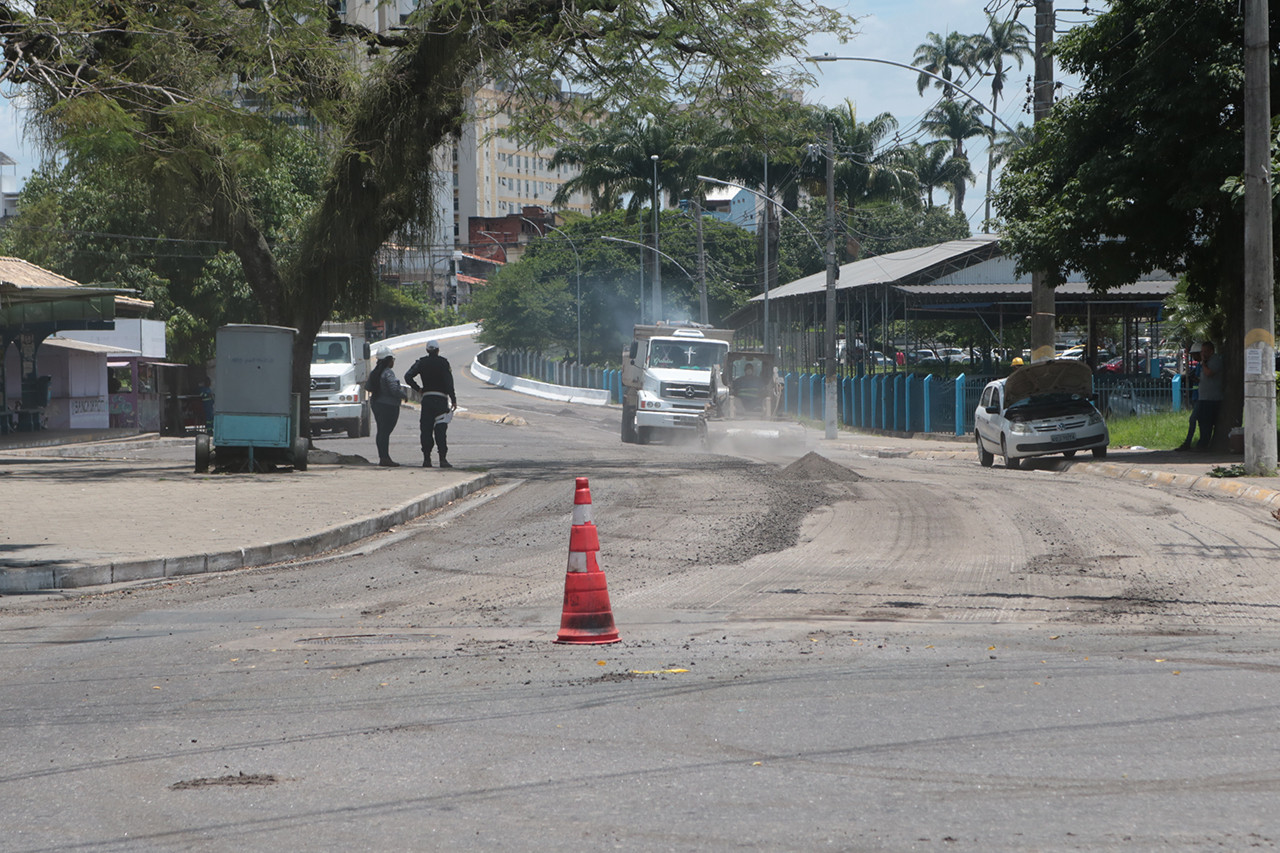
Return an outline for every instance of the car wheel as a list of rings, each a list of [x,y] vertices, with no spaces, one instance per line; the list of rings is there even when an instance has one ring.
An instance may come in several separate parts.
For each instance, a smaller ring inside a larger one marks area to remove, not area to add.
[[[1009,457],[1005,440],[1002,436],[1001,443],[1001,454],[1004,459],[1005,467],[1011,470],[1019,470],[1022,466],[1022,460],[1017,458]]]
[[[1064,457],[1068,459],[1072,459],[1076,456],[1077,452],[1076,450],[1070,450],[1064,452]]]
[[[1092,454],[1095,459],[1102,459],[1106,457],[1108,448],[1105,445],[1100,447],[1096,447],[1092,449]]]
[[[980,435],[975,432],[975,437],[980,465],[983,467],[989,468],[993,466],[994,458],[994,454],[986,450],[984,446]]]

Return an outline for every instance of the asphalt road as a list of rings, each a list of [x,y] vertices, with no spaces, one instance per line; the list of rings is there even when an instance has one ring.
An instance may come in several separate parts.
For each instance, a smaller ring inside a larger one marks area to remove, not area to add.
[[[451,429],[451,462],[491,468],[497,487],[331,559],[117,589],[0,610],[0,705],[6,745],[0,776],[0,850],[447,850],[466,849],[1212,850],[1273,849],[1280,838],[1277,708],[1280,593],[1274,574],[1280,525],[1250,503],[1048,470],[1004,473],[964,460],[881,459],[832,447],[751,448],[741,457],[707,455],[695,447],[621,445],[616,411],[564,406],[482,387],[460,374],[459,401],[475,415],[513,413],[525,426],[459,417]],[[587,476],[621,644],[556,646],[575,476]],[[392,456],[415,460],[415,423],[402,417]],[[360,453],[365,440],[332,439],[321,446]],[[445,352],[460,369],[469,351],[461,343]]]

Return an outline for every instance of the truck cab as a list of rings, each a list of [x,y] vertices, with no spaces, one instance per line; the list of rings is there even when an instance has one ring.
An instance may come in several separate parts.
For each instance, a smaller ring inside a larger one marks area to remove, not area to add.
[[[623,396],[622,438],[623,442],[647,444],[658,431],[673,433],[684,431],[696,432],[713,400],[713,374],[729,352],[733,331],[696,326],[659,324],[652,326],[636,326],[633,341],[624,353],[622,374]]]
[[[369,347],[365,340],[362,327],[357,333],[354,329],[340,331],[327,328],[317,334],[313,345],[310,369],[310,389],[309,406],[311,431],[313,435],[325,430],[345,430],[350,438],[370,435],[370,408],[364,384],[368,376]],[[359,324],[342,324],[347,327]]]

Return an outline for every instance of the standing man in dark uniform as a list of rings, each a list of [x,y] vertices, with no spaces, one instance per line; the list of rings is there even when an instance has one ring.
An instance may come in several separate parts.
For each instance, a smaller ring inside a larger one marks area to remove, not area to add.
[[[427,355],[417,360],[405,375],[405,382],[422,395],[420,430],[423,459],[422,467],[432,467],[431,454],[433,446],[438,447],[440,468],[454,467],[447,461],[447,432],[449,416],[457,407],[453,376],[448,360],[439,355],[439,342],[431,339],[427,344]]]

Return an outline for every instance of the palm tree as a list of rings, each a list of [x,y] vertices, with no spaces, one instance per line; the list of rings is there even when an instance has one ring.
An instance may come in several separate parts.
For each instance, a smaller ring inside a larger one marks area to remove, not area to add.
[[[988,129],[983,122],[981,108],[975,103],[943,100],[921,122],[921,128],[938,139],[952,141],[952,158],[969,162],[964,147],[964,141],[970,138],[988,135]],[[976,179],[969,168],[965,176],[956,180],[954,184],[953,197],[956,215],[963,215],[963,205],[967,183]]]
[[[854,102],[846,99],[843,108],[831,110],[827,115],[833,126],[837,158],[835,168],[836,193],[843,198],[845,206],[850,209],[869,202],[918,198],[913,172],[902,164],[900,147],[895,144],[885,146],[885,141],[899,126],[892,113],[884,112],[867,122],[859,122]],[[814,175],[815,183],[825,183],[825,175]]]
[[[955,183],[971,173],[967,160],[958,160],[952,157],[950,144],[944,140],[926,144],[915,143],[902,150],[903,164],[912,171],[926,208],[931,210],[934,206],[933,193],[935,189],[952,187]]]
[[[1030,145],[1034,138],[1034,128],[1020,121],[1011,131],[998,131],[990,150],[995,154],[993,161],[994,166],[999,166],[1008,161],[1012,155],[1014,151]]]
[[[974,67],[990,66],[992,97],[990,133],[993,138],[996,134],[995,119],[999,101],[1006,81],[1007,71],[1004,62],[1006,57],[1016,60],[1018,67],[1022,68],[1023,60],[1033,54],[1029,38],[1030,29],[1012,17],[1002,22],[989,11],[987,33],[973,37],[972,45]],[[995,163],[995,148],[989,146],[986,195],[985,219],[990,220],[990,201]]]
[[[971,71],[973,66],[973,47],[971,38],[954,31],[944,38],[933,32],[927,34],[928,41],[917,47],[912,64],[931,74],[944,78],[947,82],[943,83],[923,74],[918,76],[917,85],[918,93],[922,95],[930,84],[943,90],[943,97],[951,101],[954,96],[953,87],[958,84],[952,82],[954,73]]]
[[[629,196],[626,209],[628,221],[634,219],[653,196],[653,166],[650,155],[668,153],[671,141],[664,122],[626,114],[616,114],[600,125],[581,128],[579,141],[562,145],[551,159],[551,168],[567,165],[579,167],[579,173],[562,184],[553,200],[553,204],[565,204],[574,192],[582,192],[591,196],[593,210],[598,213],[616,209],[624,196]]]

